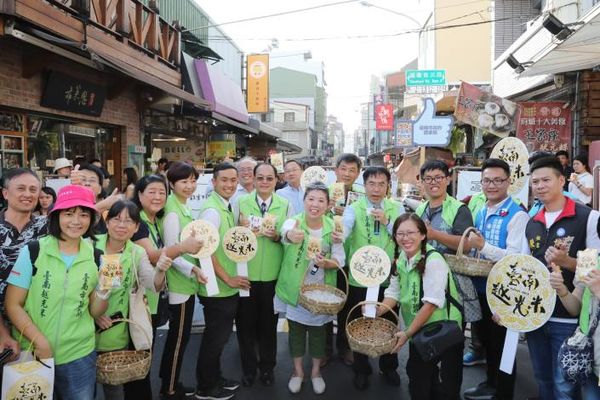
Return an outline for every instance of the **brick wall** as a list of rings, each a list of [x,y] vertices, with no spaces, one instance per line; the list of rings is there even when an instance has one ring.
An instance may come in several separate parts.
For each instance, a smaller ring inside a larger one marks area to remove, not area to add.
[[[23,112],[32,111],[68,117],[68,118],[116,126],[121,129],[121,167],[127,166],[127,145],[134,144],[140,144],[140,124],[136,89],[127,90],[113,100],[106,99],[100,118],[62,111],[40,106],[43,84],[42,74],[39,73],[28,79],[22,78],[22,64],[32,58],[32,62],[39,60],[32,57],[31,54],[38,54],[38,50],[31,46],[15,39],[0,37],[0,106],[4,106],[21,109]],[[78,78],[100,84],[106,84],[112,77],[107,73],[93,69],[65,58],[58,57],[50,63],[48,67]]]
[[[506,20],[494,23],[494,59],[496,59],[517,40],[526,29],[527,22],[540,14],[540,10],[533,7],[534,0],[496,0],[494,7],[494,19],[510,18]]]

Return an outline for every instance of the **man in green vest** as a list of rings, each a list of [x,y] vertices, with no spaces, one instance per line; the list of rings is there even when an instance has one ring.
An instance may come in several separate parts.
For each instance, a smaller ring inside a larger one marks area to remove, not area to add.
[[[221,374],[221,364],[220,360],[223,349],[228,340],[233,327],[233,322],[238,305],[239,295],[239,289],[250,290],[250,283],[247,277],[237,276],[237,264],[226,257],[223,249],[220,245],[212,257],[212,261],[216,275],[219,292],[216,296],[208,296],[205,285],[200,287],[199,298],[203,308],[205,319],[205,328],[200,349],[196,368],[197,384],[196,399],[227,400],[234,396],[236,391],[239,387],[239,383],[224,378]],[[200,220],[204,220],[210,223],[218,230],[221,244],[226,232],[235,225],[234,214],[231,207],[230,200],[236,191],[238,180],[238,172],[232,164],[224,163],[218,165],[214,168],[212,182],[214,189],[201,208]]]
[[[277,180],[277,170],[273,165],[262,163],[254,167],[255,191],[239,197],[240,225],[245,225],[251,228],[257,236],[257,252],[254,258],[248,262],[248,273],[251,285],[250,296],[240,298],[235,319],[243,373],[242,382],[243,386],[252,386],[259,370],[259,380],[266,386],[271,386],[274,381],[273,370],[276,364],[278,315],[274,312],[273,301],[275,294],[275,287],[283,259],[283,247],[278,233],[285,221],[293,216],[292,207],[286,199],[274,193]],[[275,228],[260,232],[261,221],[267,214],[276,216]]]
[[[462,234],[469,227],[473,226],[473,219],[468,207],[448,194],[447,190],[450,173],[447,165],[442,160],[430,160],[423,165],[420,170],[420,179],[425,191],[427,200],[418,207],[416,212],[426,223],[428,229],[427,236],[429,243],[437,250],[443,254],[454,254],[459,245]],[[465,248],[465,253],[469,250]]]
[[[365,169],[363,176],[367,195],[346,208],[343,217],[345,242],[348,246],[348,252],[350,256],[362,247],[372,245],[384,249],[392,262],[394,256],[394,241],[391,233],[395,220],[405,212],[404,207],[399,203],[386,197],[390,183],[391,175],[385,167],[373,166]],[[358,283],[353,277],[350,270],[349,275],[350,286],[347,301],[344,308],[338,315],[338,340],[346,334],[343,324],[351,308],[366,298],[367,288]],[[364,390],[368,387],[368,377],[372,372],[368,357],[360,353],[354,353],[354,361],[353,368],[355,373],[354,384],[357,389]],[[396,370],[398,366],[397,354],[387,354],[379,358],[380,373],[389,384],[397,387],[400,383],[400,378]],[[380,286],[378,297],[379,302],[383,299],[387,282]]]

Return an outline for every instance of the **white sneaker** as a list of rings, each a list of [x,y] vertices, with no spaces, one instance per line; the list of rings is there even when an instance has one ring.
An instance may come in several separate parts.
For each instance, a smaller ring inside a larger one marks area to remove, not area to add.
[[[317,394],[322,394],[325,392],[326,386],[324,380],[320,375],[319,377],[313,378],[311,379],[314,393]]]
[[[296,394],[300,392],[303,381],[303,378],[301,377],[296,376],[292,376],[288,384],[288,388],[290,392]]]

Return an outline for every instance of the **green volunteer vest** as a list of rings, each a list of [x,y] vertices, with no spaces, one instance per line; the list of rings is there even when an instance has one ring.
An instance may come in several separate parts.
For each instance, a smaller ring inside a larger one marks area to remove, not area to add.
[[[309,261],[306,257],[307,246],[310,233],[308,226],[306,225],[305,214],[303,213],[292,218],[301,222],[299,226],[305,233],[305,240],[299,244],[288,243],[284,245],[284,256],[281,270],[277,281],[275,290],[278,297],[287,304],[297,306],[301,286],[303,284],[305,275],[309,265]],[[331,256],[332,243],[331,236],[334,227],[333,222],[330,218],[323,216],[322,219],[323,223],[322,232],[323,243],[330,248],[326,258]],[[337,278],[337,270],[328,268],[325,272],[325,284],[335,286]]]
[[[483,192],[479,192],[474,195],[473,195],[469,201],[468,206],[473,218],[473,221],[475,221],[476,217],[481,209],[485,206],[487,200],[485,195]]]
[[[40,251],[35,264],[38,272],[32,277],[24,308],[34,324],[44,335],[50,344],[56,365],[62,365],[81,358],[93,352],[95,348],[95,334],[94,321],[89,311],[89,296],[98,284],[98,268],[94,260],[94,252],[92,244],[84,239],[80,239],[79,252],[69,270],[61,257],[57,239],[49,235],[39,239]],[[20,332],[13,328],[13,337],[19,338],[21,348],[26,349],[29,345],[29,341],[20,335]]]
[[[262,236],[257,236],[257,252],[255,257],[248,262],[249,281],[256,281],[265,282],[277,280],[283,258],[283,245],[279,242],[274,242],[269,238]],[[287,200],[274,193],[272,193],[272,201],[266,212],[277,216],[276,227],[276,231],[280,232],[281,228],[287,217],[289,204]],[[239,202],[240,213],[244,214],[246,217],[253,216],[262,217],[260,207],[257,201],[256,192],[251,193],[240,197]]]
[[[369,245],[373,245],[385,250],[391,262],[394,257],[394,240],[388,232],[386,226],[380,225],[379,235],[375,235],[374,230],[374,219],[368,215],[367,210],[369,206],[366,196],[350,205],[355,213],[355,221],[353,230],[347,240],[349,243],[349,257],[362,247]],[[387,218],[392,224],[399,216],[399,204],[393,200],[385,198],[382,202],[383,209]],[[356,282],[350,271],[349,281],[350,285],[357,287],[365,287]],[[350,265],[350,259],[347,259],[346,264]],[[388,281],[382,286],[387,286]]]
[[[141,220],[145,222],[149,230],[150,234],[149,236],[155,248],[158,249],[156,241],[158,237],[159,231],[162,232],[162,219],[155,217],[156,225],[150,221],[147,215],[143,209],[140,213]],[[157,313],[159,298],[160,294],[146,289],[145,293],[148,305],[150,311],[153,315]]]
[[[194,274],[189,278],[175,268],[169,268],[166,273],[168,289],[170,292],[187,295],[195,295],[198,291],[200,286]],[[179,201],[174,193],[173,193],[168,196],[165,208],[165,215],[173,211],[178,217],[180,228],[180,232],[189,223],[193,220],[189,207]],[[198,260],[186,254],[181,257],[195,265],[198,265]]]
[[[403,252],[397,261],[398,280],[400,287],[400,296],[399,300],[402,316],[405,323],[406,327],[410,326],[421,307],[421,292],[422,278],[417,269],[415,268],[408,270],[406,257]],[[450,304],[450,312],[448,315],[448,303],[442,308],[436,309],[425,325],[442,320],[451,320],[456,321],[462,327],[462,316],[460,311],[454,305]],[[453,298],[460,303],[460,296],[457,291],[450,269],[448,275],[448,287]],[[430,259],[444,260],[443,256],[436,251],[429,255]],[[414,266],[420,259],[422,254],[418,253],[416,257]],[[435,250],[432,246],[427,245],[427,251]]]
[[[122,287],[112,290],[108,301],[109,305],[104,315],[109,316],[117,312],[121,312],[124,318],[128,318],[129,308],[129,296],[131,289],[135,283],[135,278],[132,268],[138,268],[144,249],[140,246],[128,241],[120,257],[120,261],[123,273]],[[96,349],[99,351],[108,351],[122,349],[127,347],[129,343],[129,332],[127,324],[120,323],[96,335]],[[107,234],[96,236],[97,240],[95,246],[104,252],[106,248]]]
[[[220,244],[214,255],[227,274],[231,276],[237,276],[237,264],[233,261],[226,257],[223,248],[223,239],[226,232],[235,225],[233,212],[229,211],[222,200],[216,192],[212,192],[205,202],[202,206],[200,211],[201,213],[208,209],[213,209],[218,212],[220,219],[220,224],[218,228],[220,240]],[[238,289],[231,288],[217,276],[217,280],[219,293],[212,297],[226,297],[238,294]],[[205,285],[199,285],[199,295],[207,297]]]
[[[445,223],[450,227],[452,227],[457,214],[459,209],[463,204],[463,203],[457,200],[450,195],[446,195],[446,197],[442,205],[442,218]],[[422,217],[429,204],[429,201],[425,201],[419,205],[415,212],[419,217]]]

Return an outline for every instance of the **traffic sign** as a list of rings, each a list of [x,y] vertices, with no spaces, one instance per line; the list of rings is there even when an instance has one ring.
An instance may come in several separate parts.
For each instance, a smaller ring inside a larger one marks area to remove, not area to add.
[[[446,70],[406,70],[406,87],[417,86],[443,86],[447,85],[446,78]]]

